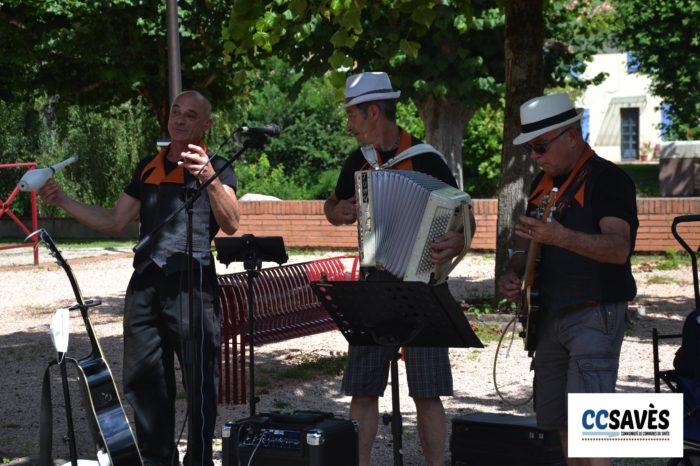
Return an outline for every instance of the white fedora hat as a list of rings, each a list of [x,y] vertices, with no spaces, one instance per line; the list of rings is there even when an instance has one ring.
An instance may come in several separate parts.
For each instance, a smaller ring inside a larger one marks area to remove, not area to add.
[[[364,102],[389,99],[398,99],[400,95],[400,91],[393,91],[389,76],[384,72],[365,72],[348,77],[346,81],[345,99],[344,108]]]
[[[520,108],[521,134],[514,138],[513,143],[516,145],[523,144],[537,137],[554,129],[566,126],[580,119],[582,114],[582,110],[576,110],[573,106],[568,93],[559,93],[554,95],[536,97],[522,104]]]

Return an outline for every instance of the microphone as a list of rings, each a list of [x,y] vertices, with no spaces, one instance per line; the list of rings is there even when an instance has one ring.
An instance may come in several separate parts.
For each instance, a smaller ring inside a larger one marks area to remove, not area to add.
[[[280,135],[280,128],[275,124],[269,124],[263,126],[257,127],[241,126],[238,131],[245,134],[254,135],[264,135],[272,137]]]
[[[57,171],[74,162],[79,158],[74,155],[67,159],[47,168],[31,170],[24,174],[18,183],[20,191],[26,192],[35,191],[41,188]]]

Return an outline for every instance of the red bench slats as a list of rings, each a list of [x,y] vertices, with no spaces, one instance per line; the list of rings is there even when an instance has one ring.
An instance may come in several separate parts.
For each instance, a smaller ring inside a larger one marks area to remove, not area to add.
[[[338,329],[309,286],[311,282],[320,280],[324,273],[330,281],[357,280],[358,257],[341,256],[300,263],[261,269],[253,281],[254,301],[254,342],[256,346]],[[221,338],[219,397],[219,403],[245,404],[247,395],[246,366],[246,349],[248,338],[248,297],[247,272],[218,275],[222,327]],[[345,267],[350,262],[350,271]]]

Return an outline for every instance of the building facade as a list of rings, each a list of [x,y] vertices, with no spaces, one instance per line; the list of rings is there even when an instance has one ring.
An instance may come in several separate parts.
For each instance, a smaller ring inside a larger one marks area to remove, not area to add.
[[[584,136],[595,151],[601,156],[614,162],[625,162],[639,160],[651,160],[656,146],[662,141],[661,123],[663,118],[661,98],[651,95],[649,89],[650,81],[648,77],[638,72],[636,61],[630,53],[612,51],[598,54],[588,66],[584,76],[589,79],[602,72],[608,73],[607,78],[600,85],[589,86],[575,104],[584,110],[582,125]]]

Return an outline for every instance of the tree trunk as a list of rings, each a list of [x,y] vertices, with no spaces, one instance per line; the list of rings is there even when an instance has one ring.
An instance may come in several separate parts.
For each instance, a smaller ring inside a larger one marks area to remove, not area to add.
[[[468,123],[477,109],[468,109],[456,102],[440,97],[430,96],[423,100],[415,102],[419,114],[424,124],[425,129],[426,141],[445,155],[447,162],[461,189],[463,185],[462,140]]]
[[[506,7],[505,40],[505,51],[506,69],[505,84],[506,94],[504,120],[503,147],[501,162],[501,170],[497,227],[497,244],[495,273],[496,281],[503,272],[508,260],[508,249],[512,236],[514,222],[524,212],[528,190],[534,175],[534,166],[528,154],[511,143],[520,132],[519,106],[531,98],[542,95],[544,86],[543,65],[544,22],[543,15],[543,0],[511,0]]]

